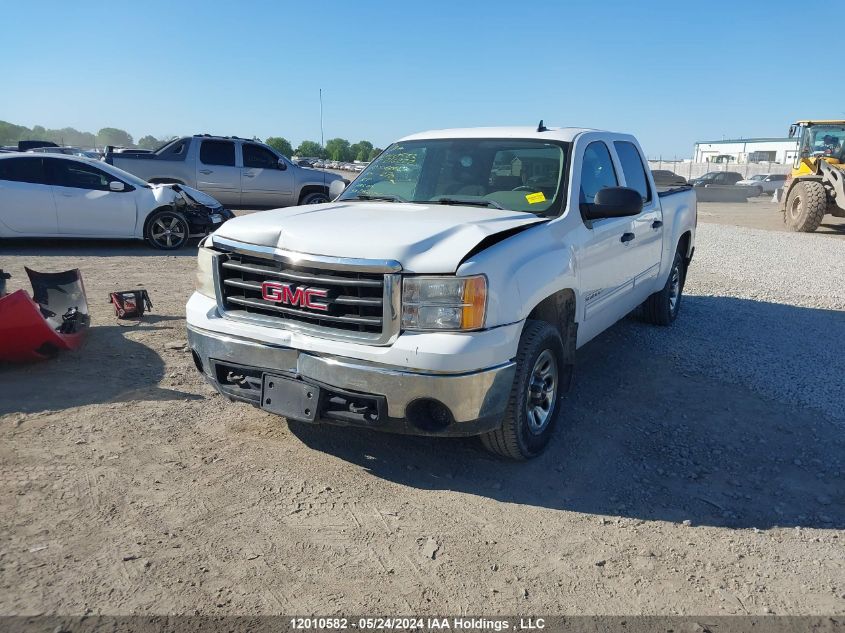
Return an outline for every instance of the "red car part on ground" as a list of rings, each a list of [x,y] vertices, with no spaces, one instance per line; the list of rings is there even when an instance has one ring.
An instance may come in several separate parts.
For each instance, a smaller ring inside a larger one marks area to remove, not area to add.
[[[90,323],[88,307],[81,275],[78,269],[55,273],[40,273],[26,268],[33,290],[32,298],[23,290],[0,296],[0,362],[26,362],[46,359],[56,355],[59,351],[76,349],[82,344],[84,335]]]

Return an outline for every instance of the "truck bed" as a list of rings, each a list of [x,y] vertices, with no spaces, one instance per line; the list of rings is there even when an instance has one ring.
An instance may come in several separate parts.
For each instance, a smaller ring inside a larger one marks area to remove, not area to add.
[[[690,185],[687,184],[683,185],[656,186],[657,191],[660,198],[665,197],[677,193],[684,191],[692,190],[694,188]]]

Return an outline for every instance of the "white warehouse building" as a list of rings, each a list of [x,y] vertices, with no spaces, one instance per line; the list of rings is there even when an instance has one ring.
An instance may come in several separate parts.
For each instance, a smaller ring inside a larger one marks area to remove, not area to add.
[[[695,143],[693,162],[740,163],[749,163],[772,162],[786,165],[792,163],[797,153],[797,139],[783,138],[749,138],[745,139],[730,139],[715,141],[702,141]]]

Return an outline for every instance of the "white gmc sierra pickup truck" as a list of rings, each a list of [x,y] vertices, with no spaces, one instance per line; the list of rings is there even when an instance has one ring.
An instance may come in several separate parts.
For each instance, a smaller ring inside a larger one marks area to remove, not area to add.
[[[693,255],[697,220],[695,193],[688,187],[658,191],[637,140],[629,135],[586,129],[545,127],[541,126],[442,130],[409,136],[391,145],[347,187],[340,180],[332,184],[333,202],[268,211],[231,219],[200,245],[196,291],[187,304],[188,339],[197,368],[219,392],[294,420],[353,425],[396,432],[441,436],[480,435],[487,449],[513,459],[531,458],[546,446],[561,415],[560,396],[570,385],[576,349],[638,307],[644,319],[659,325],[671,324],[678,314],[685,275]]]

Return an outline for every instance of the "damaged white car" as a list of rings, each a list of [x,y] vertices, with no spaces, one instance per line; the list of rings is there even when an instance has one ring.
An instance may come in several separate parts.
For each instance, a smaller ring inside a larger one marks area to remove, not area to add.
[[[151,185],[129,173],[104,163],[79,157],[10,153],[0,156],[0,238],[72,238],[143,239],[156,248],[171,250],[183,247],[191,237],[201,236],[213,231],[234,215],[209,195],[183,185]]]

